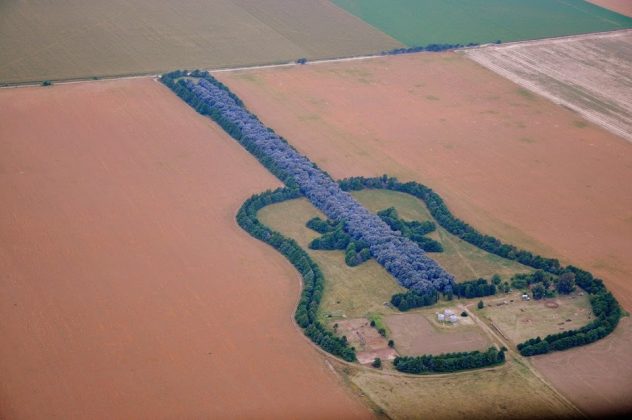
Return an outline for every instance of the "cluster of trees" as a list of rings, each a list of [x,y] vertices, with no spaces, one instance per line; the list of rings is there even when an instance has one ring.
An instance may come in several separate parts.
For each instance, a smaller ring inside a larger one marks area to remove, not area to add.
[[[542,285],[550,275],[564,277],[561,287],[559,277],[556,286],[561,293],[574,289],[575,284],[591,295],[591,304],[593,312],[597,319],[582,328],[548,336],[543,339],[539,337],[520,344],[519,349],[522,354],[527,356],[561,350],[590,343],[606,336],[615,329],[621,316],[621,309],[615,298],[606,288],[602,280],[594,277],[591,273],[571,265],[563,268],[557,259],[546,258],[504,243],[494,237],[482,234],[466,223],[453,216],[439,195],[426,186],[415,182],[401,183],[395,178],[384,176],[374,178],[354,177],[339,181],[340,187],[346,191],[355,191],[367,188],[378,189],[386,189],[408,193],[424,201],[432,215],[439,225],[456,236],[488,252],[516,261],[540,271],[533,274],[536,279],[542,277]],[[568,273],[575,275],[573,279]]]
[[[389,50],[382,52],[382,55],[394,55],[415,53],[424,51],[429,52],[438,52],[457,49],[467,47],[472,47],[477,46],[480,44],[471,42],[473,43],[463,44],[458,43],[454,44],[447,43],[441,44],[432,43],[425,46],[419,46],[404,48],[398,48]],[[500,39],[494,43],[500,44]]]
[[[526,289],[530,287],[534,299],[539,300],[545,297],[554,297],[553,285],[556,291],[561,294],[571,294],[575,289],[575,273],[567,269],[558,276],[545,272],[542,270],[537,270],[533,273],[528,274],[522,273],[514,275],[511,280],[512,286],[518,289]]]
[[[426,355],[411,357],[407,356],[395,358],[394,365],[397,370],[406,373],[419,374],[436,372],[440,372],[444,373],[493,366],[503,363],[505,360],[504,348],[499,350],[494,347],[490,347],[489,349],[483,352],[479,351],[452,353],[448,353],[437,355]]]
[[[343,223],[344,231],[355,241],[362,241],[367,244],[370,253],[400,284],[421,294],[450,290],[455,279],[432,259],[414,242],[393,230],[377,216],[370,212],[346,192],[323,171],[298,152],[272,130],[268,128],[244,107],[243,103],[223,85],[207,73],[198,71],[189,73],[183,71],[165,74],[161,80],[199,112],[212,118],[290,188],[296,188],[331,220]]]
[[[436,303],[439,298],[439,292],[432,293],[420,294],[414,291],[410,290],[408,292],[395,294],[391,298],[391,304],[396,307],[401,311],[406,311],[413,308],[430,306]]]
[[[397,210],[393,207],[377,212],[378,216],[395,231],[399,231],[403,236],[408,238],[415,242],[426,252],[443,252],[443,246],[438,242],[425,236],[426,235],[436,230],[436,226],[434,222],[430,221],[418,222],[420,221],[405,221],[399,217]]]
[[[313,240],[309,245],[310,249],[321,250],[345,250],[345,261],[347,265],[353,267],[361,264],[371,258],[371,254],[367,243],[361,240],[352,240],[350,236],[343,230],[343,224],[330,221],[325,221],[317,217],[308,220],[306,226],[322,234],[322,236]]]
[[[255,195],[248,199],[242,206],[237,214],[237,223],[252,236],[267,243],[276,249],[288,259],[299,272],[302,278],[303,284],[300,300],[295,313],[295,319],[298,325],[303,328],[306,335],[319,346],[330,353],[350,362],[356,360],[354,348],[350,347],[345,339],[336,336],[318,321],[317,314],[323,292],[324,282],[323,274],[317,265],[301,247],[292,239],[286,237],[262,224],[257,218],[257,214],[260,209],[268,205],[300,197],[300,192],[294,189],[284,188]]]
[[[454,285],[453,292],[457,297],[474,298],[495,295],[497,292],[497,288],[495,284],[489,282],[483,278],[478,278],[480,279],[465,281]]]

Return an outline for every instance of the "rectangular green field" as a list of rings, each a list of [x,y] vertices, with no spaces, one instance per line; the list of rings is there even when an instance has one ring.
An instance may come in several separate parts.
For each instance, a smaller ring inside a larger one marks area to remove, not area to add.
[[[409,46],[416,46],[434,43],[486,43],[498,40],[505,42],[617,30],[632,27],[632,18],[618,14],[582,0],[389,0],[333,0],[334,3]]]

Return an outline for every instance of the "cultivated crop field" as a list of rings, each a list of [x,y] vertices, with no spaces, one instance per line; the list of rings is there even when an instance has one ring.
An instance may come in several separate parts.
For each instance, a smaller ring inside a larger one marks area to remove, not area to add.
[[[490,46],[466,51],[468,57],[503,76],[528,89],[576,111],[588,120],[607,129],[632,142],[632,71],[632,31],[622,31],[609,34],[598,34],[573,38],[527,42],[501,46]]]
[[[54,1],[0,1],[0,82],[21,82],[54,79],[85,78],[138,73],[155,73],[181,68],[224,67],[292,61],[302,57],[313,58],[335,57],[373,53],[401,46],[398,42],[325,0],[268,0],[264,2],[243,0],[184,1],[180,0],[116,0],[104,1],[60,0]]]
[[[226,134],[152,79],[138,79],[62,85],[45,88],[21,88],[0,90],[0,198],[4,206],[0,219],[0,281],[3,292],[0,296],[0,374],[3,378],[0,396],[3,418],[274,417],[309,417],[317,412],[327,417],[369,417],[371,413],[349,394],[292,322],[300,283],[293,268],[273,250],[255,241],[235,224],[235,212],[249,195],[280,183]]]
[[[481,230],[510,243],[582,266],[603,277],[625,307],[632,305],[631,260],[632,157],[628,142],[582,119],[576,114],[535,95],[458,54],[446,53],[387,57],[356,62],[317,64],[285,69],[255,70],[216,74],[230,86],[261,119],[336,178],[359,175],[374,176],[386,173],[404,180],[418,180],[438,191],[455,214]]]
[[[469,0],[465,2],[457,0],[392,0],[387,3],[381,0],[332,0],[338,5],[407,45],[412,46],[424,45],[432,43],[484,43],[502,40],[503,42],[614,30],[632,27],[632,19],[581,0]]]

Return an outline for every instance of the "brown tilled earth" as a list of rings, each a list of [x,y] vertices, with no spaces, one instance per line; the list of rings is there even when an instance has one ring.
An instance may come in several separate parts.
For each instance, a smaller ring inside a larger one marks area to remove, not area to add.
[[[0,196],[3,210],[0,214],[0,377],[0,418],[265,418],[368,417],[372,414],[342,388],[323,360],[291,322],[300,285],[296,272],[277,252],[248,236],[235,222],[235,212],[250,194],[279,184],[266,170],[226,135],[153,80],[145,79],[54,86],[50,88],[7,89],[0,91]]]
[[[605,339],[591,345],[558,353],[532,358],[535,365],[555,387],[575,403],[578,407],[596,418],[601,415],[610,413],[614,410],[621,413],[632,413],[632,341],[632,323],[629,317],[623,319],[613,334]]]
[[[419,54],[340,63],[317,64],[280,69],[256,70],[218,74],[261,119],[336,178],[358,175],[392,174],[403,180],[417,180],[435,189],[443,196],[454,213],[484,232],[534,251],[585,267],[602,277],[627,308],[632,307],[632,148],[626,141],[583,120],[576,114],[527,91],[455,53],[433,54]]]
[[[632,17],[632,1],[628,0],[588,0],[589,2],[611,10],[624,15]]]

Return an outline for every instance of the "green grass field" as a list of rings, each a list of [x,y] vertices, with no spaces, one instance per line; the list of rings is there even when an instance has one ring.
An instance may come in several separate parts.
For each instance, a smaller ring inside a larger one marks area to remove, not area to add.
[[[386,305],[393,294],[405,291],[383,267],[372,259],[356,267],[348,267],[344,261],[344,253],[340,251],[314,251],[308,249],[308,243],[320,235],[306,227],[305,223],[311,218],[316,216],[325,217],[305,199],[296,199],[268,206],[259,211],[259,218],[262,223],[296,240],[312,257],[320,267],[325,276],[325,289],[322,300],[320,313],[324,320],[329,319],[364,317],[376,315],[386,315],[399,312]],[[497,257],[481,250],[457,238],[439,227],[431,236],[443,244],[445,252],[428,254],[460,280],[472,279],[482,276],[488,278],[497,272],[506,280],[514,273],[530,271],[526,266]],[[392,206],[398,210],[400,217],[409,220],[433,220],[423,202],[412,196],[399,192],[384,190],[365,190],[352,193],[369,210],[376,212]]]
[[[596,32],[608,31],[632,27],[632,19],[581,0],[393,0],[386,2],[382,0],[333,0],[336,4],[410,47],[432,43],[465,43],[474,42],[481,43],[492,42],[499,39],[504,42]]]
[[[197,1],[185,0],[111,0],[105,1],[59,0],[53,1],[33,0],[29,1],[0,1],[0,82],[20,82],[161,72],[183,68],[216,68],[292,61],[302,57],[311,59],[366,54],[400,46],[395,40],[325,0],[268,0],[264,1],[230,0]]]

